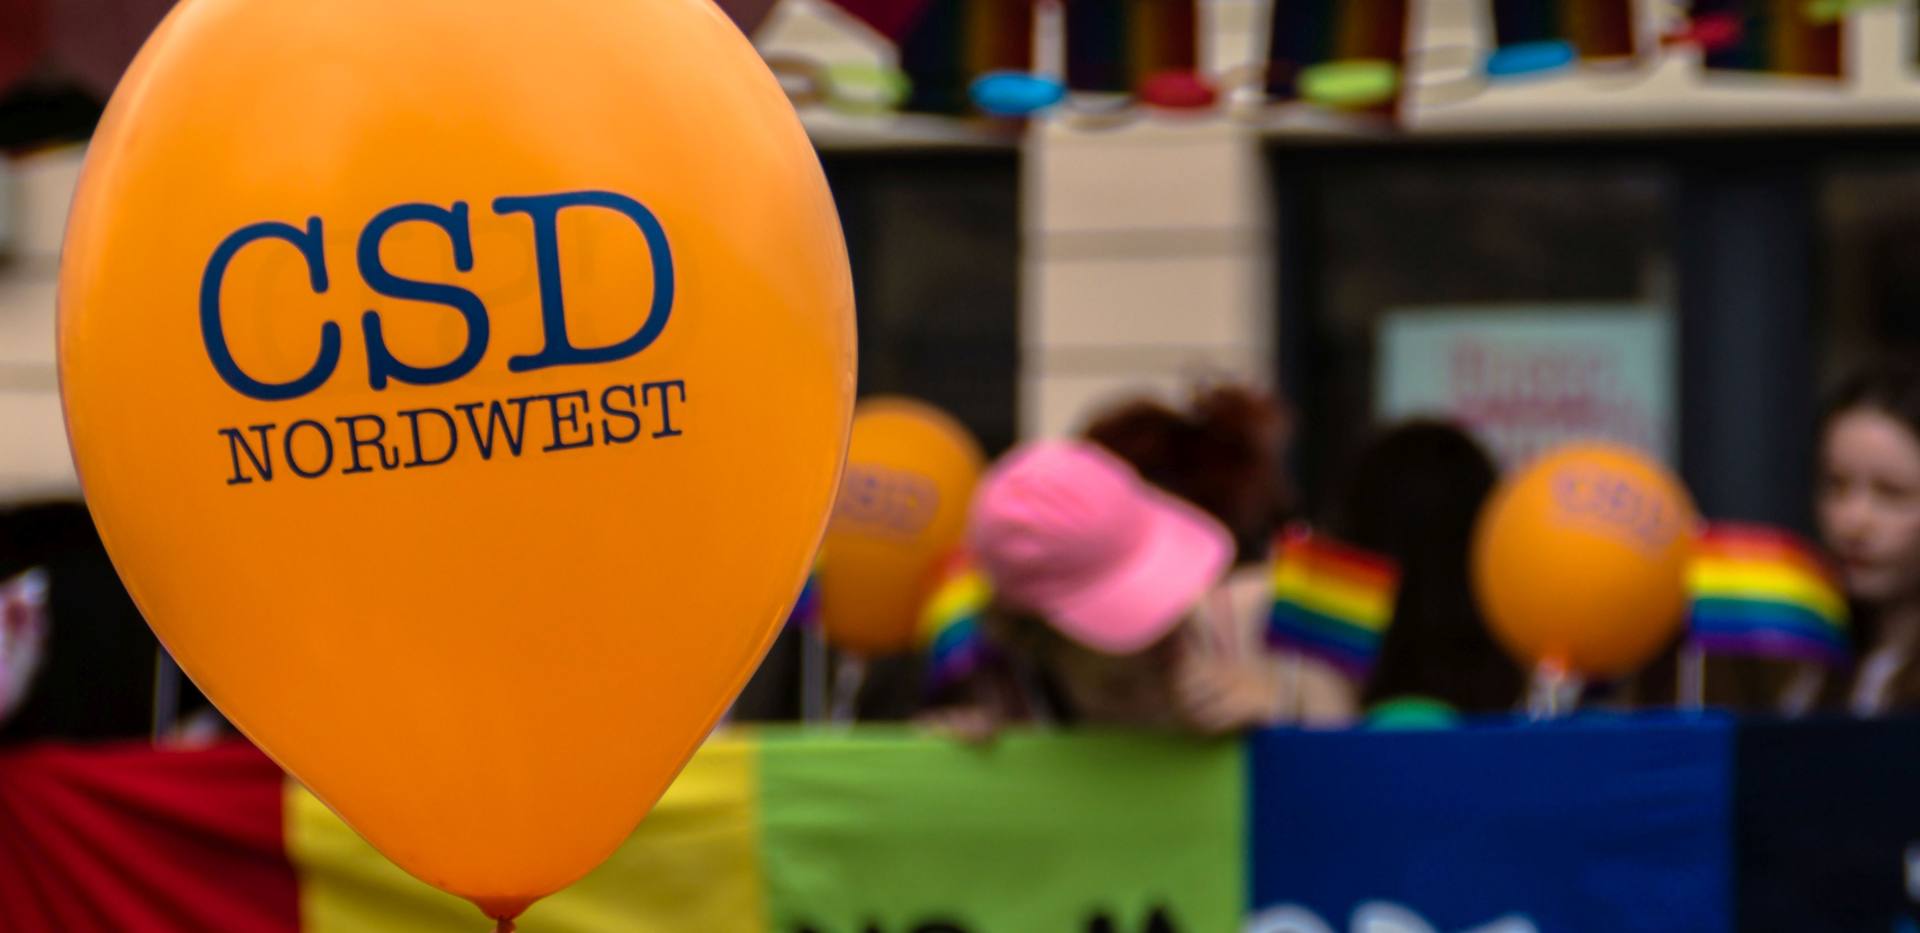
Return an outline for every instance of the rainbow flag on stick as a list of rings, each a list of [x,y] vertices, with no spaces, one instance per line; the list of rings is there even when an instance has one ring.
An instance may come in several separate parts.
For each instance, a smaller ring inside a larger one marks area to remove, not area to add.
[[[1708,652],[1782,657],[1838,664],[1846,659],[1849,645],[1847,605],[1835,575],[1810,547],[1791,534],[1761,527],[1742,525],[1714,525],[1701,535],[1687,573],[1690,602],[1690,636],[1696,645]]]
[[[1387,558],[1302,529],[1288,530],[1281,543],[1273,577],[1274,599],[1269,621],[1268,643],[1323,659],[1357,678],[1365,676],[1371,668],[1392,615],[1400,578],[1397,565]]]
[[[970,676],[986,658],[989,648],[981,626],[982,617],[992,599],[991,587],[985,575],[964,555],[956,555],[943,567],[933,594],[923,610],[917,629],[917,643],[930,662],[927,683],[928,691],[942,690]]]

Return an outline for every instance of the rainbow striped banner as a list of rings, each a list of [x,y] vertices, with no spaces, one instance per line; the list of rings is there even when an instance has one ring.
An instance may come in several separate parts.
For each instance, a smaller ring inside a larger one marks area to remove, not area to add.
[[[1710,70],[1838,79],[1843,76],[1845,57],[1843,24],[1830,17],[1815,17],[1807,0],[1691,0],[1690,17],[1695,20],[1719,18],[1737,21],[1741,27],[1731,40],[1705,49],[1704,64]]]
[[[1391,66],[1397,74],[1404,64],[1409,17],[1407,0],[1273,0],[1267,70],[1267,91],[1274,100],[1301,99],[1300,78],[1310,68],[1336,62],[1373,62]]]
[[[1495,44],[1502,48],[1545,42],[1565,42],[1571,44],[1581,59],[1613,59],[1630,58],[1636,53],[1633,0],[1492,0]]]
[[[927,688],[931,693],[944,690],[971,675],[987,658],[988,646],[981,625],[982,618],[992,599],[991,584],[963,553],[950,559],[942,569],[939,580],[918,622],[916,643],[928,659]]]
[[[899,728],[812,731],[772,728],[720,734],[702,746],[634,835],[589,876],[531,907],[520,926],[527,933],[849,933],[853,931],[1211,931],[1239,929],[1253,844],[1247,829],[1251,774],[1243,742],[1198,743],[1122,734],[1064,736],[1015,731],[998,738],[991,752]],[[0,749],[0,926],[11,933],[123,931],[250,933],[483,933],[493,928],[473,906],[407,875],[252,747],[236,744],[199,751],[158,751],[144,741],[96,747],[43,744]]]
[[[1849,645],[1847,605],[1834,573],[1803,541],[1785,532],[1755,526],[1724,524],[1710,527],[1699,537],[1687,574],[1690,603],[1690,636],[1705,651],[1841,663],[1847,658]]]
[[[1153,76],[1171,73],[1195,73],[1199,67],[1199,41],[1197,0],[1066,0],[1067,85],[1072,91],[1137,94]]]
[[[908,29],[897,38],[901,67],[912,84],[903,111],[959,116],[973,111],[968,89],[976,78],[993,71],[1030,72],[1033,62],[1034,0],[930,0]]]
[[[1358,679],[1369,672],[1391,619],[1399,584],[1399,570],[1392,560],[1302,529],[1291,529],[1284,535],[1273,571],[1273,600],[1268,629],[1268,643],[1323,659]]]

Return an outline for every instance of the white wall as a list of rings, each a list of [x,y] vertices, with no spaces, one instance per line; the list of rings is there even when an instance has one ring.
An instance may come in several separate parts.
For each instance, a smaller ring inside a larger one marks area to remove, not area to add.
[[[54,305],[59,246],[67,206],[80,161],[79,149],[60,149],[20,157],[0,173],[1,203],[9,213],[6,239],[0,242],[0,501],[62,497],[76,493],[78,487],[67,452],[57,390],[54,345]]]

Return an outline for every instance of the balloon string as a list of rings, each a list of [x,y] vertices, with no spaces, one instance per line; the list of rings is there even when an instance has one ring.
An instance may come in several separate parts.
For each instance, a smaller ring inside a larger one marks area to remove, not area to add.
[[[499,919],[494,933],[515,933],[516,927],[514,920],[510,919]]]

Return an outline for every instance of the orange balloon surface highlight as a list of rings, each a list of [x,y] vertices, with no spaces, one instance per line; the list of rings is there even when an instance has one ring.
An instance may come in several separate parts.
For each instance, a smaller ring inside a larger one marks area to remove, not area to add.
[[[116,566],[162,642],[230,719],[385,854],[417,876],[506,918],[583,875],[617,847],[654,804],[758,663],[800,589],[828,518],[850,425],[856,359],[851,285],[841,230],[815,154],[786,98],[749,43],[709,0],[326,0],[185,0],[152,37],[119,88],[93,143],[72,211],[61,276],[58,356],[71,445],[89,503]]]
[[[1475,587],[1481,608],[1495,636],[1519,659],[1559,672],[1602,678],[1627,676],[1652,659],[1677,634],[1685,609],[1684,572],[1699,519],[1687,491],[1670,473],[1638,452],[1610,445],[1578,444],[1551,452],[1507,480],[1491,499],[1477,526],[1472,564]]]
[[[822,629],[828,642],[845,651],[870,656],[913,650],[917,623],[941,563],[960,545],[972,492],[984,467],[984,456],[977,442],[959,422],[934,407],[904,398],[880,397],[862,401],[856,410],[845,473],[822,554],[819,584]]]

